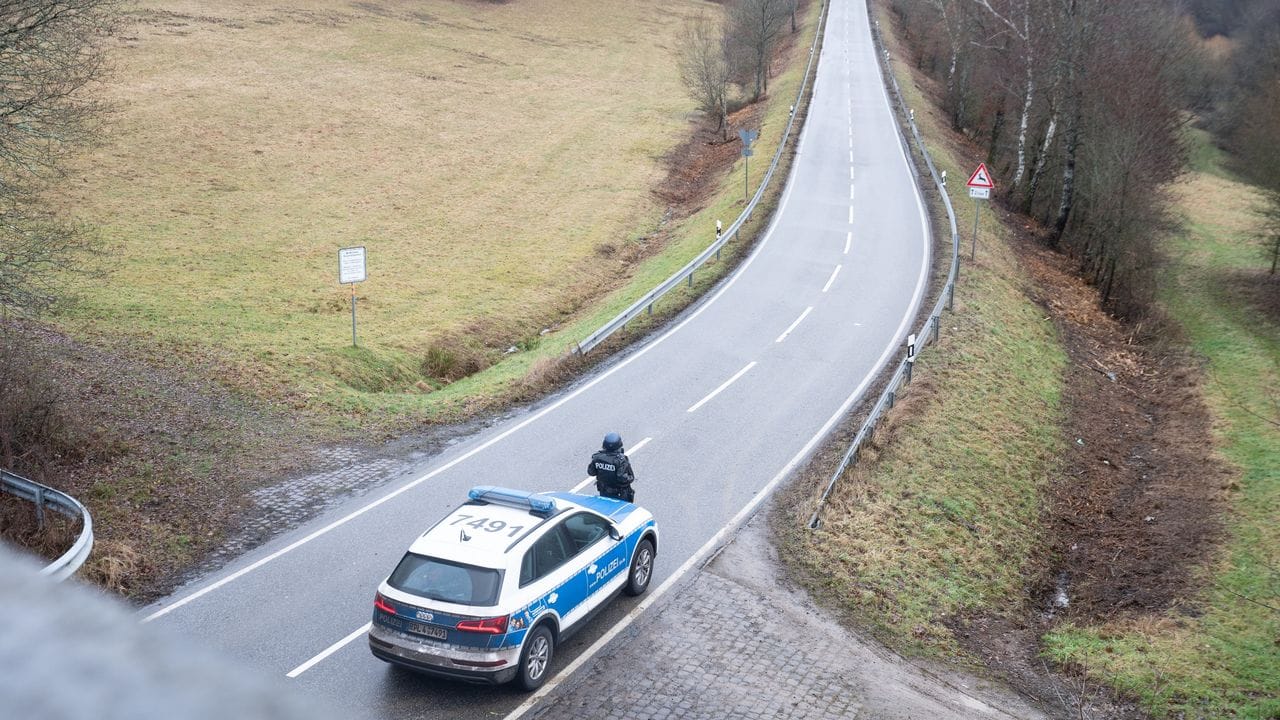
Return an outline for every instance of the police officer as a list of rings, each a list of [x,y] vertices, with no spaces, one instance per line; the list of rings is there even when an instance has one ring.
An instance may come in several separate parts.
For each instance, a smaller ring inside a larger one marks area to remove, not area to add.
[[[610,432],[603,439],[602,449],[593,454],[588,467],[588,474],[595,477],[597,491],[603,496],[610,497],[630,502],[634,501],[634,492],[632,485],[635,479],[629,460],[625,454],[621,437],[616,433]]]

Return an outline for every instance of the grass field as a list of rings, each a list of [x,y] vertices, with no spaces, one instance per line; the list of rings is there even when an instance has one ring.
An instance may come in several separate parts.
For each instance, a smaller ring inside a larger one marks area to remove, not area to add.
[[[983,608],[1018,610],[1041,507],[1040,491],[1048,481],[1058,447],[1057,425],[1064,358],[1052,325],[1022,291],[1026,282],[989,211],[983,214],[976,263],[967,261],[974,206],[959,183],[950,187],[965,250],[954,314],[943,314],[940,344],[921,353],[914,380],[876,438],[879,450],[863,454],[863,463],[843,477],[816,533],[801,528],[813,503],[805,502],[784,533],[784,553],[805,571],[811,589],[841,607],[892,645],[919,654],[952,654],[959,649],[947,621],[968,610]],[[900,83],[925,137],[944,136],[939,120],[912,82]],[[968,170],[944,146],[930,145],[932,160],[952,177],[965,177]],[[909,69],[898,67],[898,78],[910,78]],[[895,58],[909,57],[891,46]]]
[[[111,247],[108,280],[92,288],[62,323],[85,333],[136,338],[162,356],[213,357],[227,379],[241,386],[335,409],[405,411],[423,407],[422,395],[435,387],[422,365],[432,344],[461,337],[486,356],[536,345],[542,328],[555,325],[630,268],[628,249],[657,230],[665,210],[649,193],[665,174],[663,158],[687,133],[691,105],[679,85],[670,46],[684,16],[700,4],[673,0],[642,4],[552,0],[513,2],[318,2],[292,9],[244,0],[217,3],[147,0],[132,8],[106,96],[116,107],[106,144],[86,159],[69,201],[79,216],[99,226]],[[352,349],[348,290],[337,283],[337,249],[366,245],[370,279],[358,286],[361,348]]]
[[[1175,611],[1139,622],[1126,622],[1094,627],[1065,627],[1047,637],[1048,652],[1059,660],[1074,662],[1138,698],[1159,717],[1232,717],[1258,719],[1280,717],[1280,522],[1280,335],[1280,323],[1249,305],[1240,290],[1243,279],[1259,274],[1264,265],[1253,239],[1258,193],[1220,173],[1195,172],[1180,189],[1179,202],[1186,219],[1186,232],[1168,243],[1169,269],[1162,286],[1162,302],[1185,331],[1194,350],[1203,357],[1208,378],[1206,394],[1217,423],[1217,446],[1240,473],[1227,540],[1215,564],[1203,570],[1208,582],[1190,612]]]

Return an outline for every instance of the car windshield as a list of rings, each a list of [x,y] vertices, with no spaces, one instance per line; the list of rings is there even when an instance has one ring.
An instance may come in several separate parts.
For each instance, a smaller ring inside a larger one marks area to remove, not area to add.
[[[387,582],[395,589],[423,597],[453,603],[476,606],[496,606],[501,579],[501,571],[457,563],[407,552]]]

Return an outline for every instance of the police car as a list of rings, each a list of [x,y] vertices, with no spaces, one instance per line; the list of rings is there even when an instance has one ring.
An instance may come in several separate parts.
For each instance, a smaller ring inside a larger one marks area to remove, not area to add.
[[[500,683],[516,680],[529,691],[545,682],[556,645],[619,592],[640,596],[651,581],[659,534],[651,513],[633,504],[616,499],[563,492],[533,493],[487,486],[472,488],[467,501],[416,539],[393,572],[380,584],[374,602],[373,621],[368,635],[371,652],[382,660],[437,675],[473,681]]]

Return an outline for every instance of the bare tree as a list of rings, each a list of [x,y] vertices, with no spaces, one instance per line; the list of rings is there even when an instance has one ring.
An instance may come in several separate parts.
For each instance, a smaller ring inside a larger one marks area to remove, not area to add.
[[[677,42],[677,62],[681,79],[691,98],[697,102],[700,110],[717,120],[717,129],[727,139],[728,127],[727,110],[730,75],[727,41],[723,25],[702,13],[688,20]]]
[[[64,270],[75,267],[77,256],[93,247],[93,238],[78,224],[61,220],[41,197],[62,174],[62,162],[68,153],[91,140],[101,109],[86,90],[105,73],[103,41],[117,17],[118,0],[0,0],[0,306],[21,312],[38,312],[56,299],[57,279]]]
[[[733,42],[739,45],[750,66],[754,79],[753,97],[758,99],[767,89],[769,66],[774,46],[782,32],[788,16],[790,0],[735,0],[728,7],[729,34]]]

